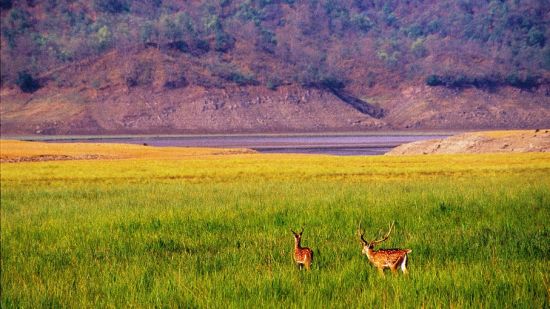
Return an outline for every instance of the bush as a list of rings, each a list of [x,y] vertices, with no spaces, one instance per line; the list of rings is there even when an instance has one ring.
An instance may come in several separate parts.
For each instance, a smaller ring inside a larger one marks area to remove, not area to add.
[[[437,86],[442,85],[444,84],[442,79],[440,76],[431,74],[433,75],[429,75],[426,79],[426,84],[430,86]]]
[[[332,75],[324,77],[320,81],[320,85],[324,88],[326,88],[334,90],[339,90],[345,88],[346,84],[344,80]]]
[[[233,82],[240,86],[255,85],[259,84],[253,75],[249,74],[244,74],[240,72],[236,67],[231,64],[225,63],[218,63],[209,66],[209,69],[213,76],[216,76],[223,79],[227,81]]]
[[[426,32],[430,34],[440,33],[438,32],[440,32],[442,28],[442,24],[441,21],[436,19],[429,22],[426,27]]]
[[[189,47],[187,43],[183,41],[179,40],[178,41],[170,42],[166,45],[169,49],[171,49],[179,51],[183,53],[189,52]]]
[[[240,86],[254,85],[258,85],[258,83],[254,76],[250,75],[246,75],[239,72],[231,72],[227,78],[226,79],[235,83]]]
[[[125,0],[94,0],[94,4],[96,8],[100,11],[107,13],[116,14],[127,12],[129,11],[129,3]]]
[[[110,47],[113,42],[113,36],[108,26],[104,25],[96,32],[95,36],[96,42],[96,47],[98,52],[101,52]]]
[[[359,13],[361,14],[356,14],[352,15],[351,19],[351,23],[357,28],[362,31],[366,33],[371,30],[374,26],[374,24],[372,20],[367,16],[363,13]]]
[[[149,85],[153,82],[154,76],[154,64],[150,61],[136,61],[130,69],[126,74],[125,78],[127,86],[130,87]]]
[[[146,21],[140,28],[139,34],[139,38],[142,43],[150,43],[154,38],[158,37],[158,30],[157,30],[152,22]]]
[[[392,68],[394,68],[398,65],[400,60],[399,58],[401,54],[398,50],[388,51],[384,49],[382,50],[377,51],[377,57],[381,60],[388,66]]]
[[[8,10],[12,8],[12,0],[0,0],[0,9],[4,10]]]
[[[346,84],[346,80],[343,74],[337,70],[331,70],[325,68],[325,63],[320,64],[309,64],[301,73],[296,76],[297,81],[304,87],[323,88],[321,89],[339,90],[345,88]]]
[[[523,77],[521,77],[516,73],[512,73],[506,77],[506,83],[510,86],[522,89],[531,89],[537,87],[539,84],[536,77],[533,76],[529,74]]]
[[[272,54],[275,52],[275,48],[277,45],[277,41],[275,33],[267,29],[262,28],[260,31],[258,39],[256,41],[256,45],[258,49]]]
[[[437,75],[429,75],[426,79],[426,84],[430,86],[444,86],[450,88],[459,88],[474,87],[480,89],[489,89],[501,86],[509,86],[522,89],[531,89],[537,87],[540,83],[537,77],[527,74],[526,76],[522,77],[516,73],[512,73],[505,78],[498,74],[473,77],[467,76],[462,74],[441,76]]]
[[[217,31],[215,37],[215,44],[214,49],[217,51],[222,52],[226,52],[233,48],[235,43],[235,39],[231,36],[225,32],[221,31]]]
[[[406,31],[404,31],[407,36],[411,38],[416,38],[420,37],[424,35],[424,26],[423,28],[420,24],[414,23],[409,27],[404,30]]]
[[[425,39],[419,38],[412,43],[410,50],[417,58],[422,58],[426,56],[428,52],[425,46],[424,47]]]
[[[209,42],[205,40],[200,39],[196,41],[195,47],[199,50],[204,52],[208,52],[210,50],[210,46]]]
[[[544,47],[545,43],[545,38],[544,34],[540,30],[533,28],[528,32],[527,43],[531,46],[533,46]]]
[[[26,93],[30,93],[34,92],[40,88],[41,86],[38,80],[33,77],[32,75],[25,71],[23,72],[19,72],[16,81],[16,83],[22,91]]]
[[[282,80],[276,77],[275,77],[268,79],[268,80],[266,84],[267,88],[274,91],[278,89],[278,87],[282,84]]]
[[[164,87],[168,89],[176,89],[186,87],[188,84],[188,82],[184,75],[180,75],[165,82]]]
[[[182,26],[177,23],[177,19],[172,15],[166,15],[168,16],[163,16],[161,20],[161,36],[170,41],[174,41],[179,40],[183,37],[183,30]]]

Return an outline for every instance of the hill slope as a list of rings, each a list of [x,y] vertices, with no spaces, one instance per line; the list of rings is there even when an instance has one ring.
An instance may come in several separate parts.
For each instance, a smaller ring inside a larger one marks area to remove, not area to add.
[[[512,1],[481,3],[466,1],[301,1],[281,0],[187,1],[156,0],[133,2],[121,0],[63,1],[5,1],[1,2],[2,28],[0,111],[2,133],[62,134],[327,131],[389,129],[533,128],[550,126],[550,56],[547,1]]]

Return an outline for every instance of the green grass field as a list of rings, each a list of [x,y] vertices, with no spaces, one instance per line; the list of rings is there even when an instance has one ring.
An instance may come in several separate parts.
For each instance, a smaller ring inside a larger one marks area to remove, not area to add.
[[[378,307],[549,308],[550,301],[550,154],[455,155],[412,157],[336,157],[324,156],[239,154],[235,155],[199,155],[183,159],[146,158],[113,160],[1,163],[1,282],[2,286],[1,307],[208,307]],[[359,221],[372,239],[393,220],[397,229],[382,247],[411,248],[408,276],[379,275],[363,255],[356,232]],[[302,244],[315,250],[312,272],[299,271],[292,262],[293,239],[290,229],[305,228]]]

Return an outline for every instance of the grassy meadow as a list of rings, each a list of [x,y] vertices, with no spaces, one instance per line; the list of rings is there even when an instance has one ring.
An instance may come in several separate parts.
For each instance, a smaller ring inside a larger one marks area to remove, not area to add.
[[[80,151],[101,154],[103,159],[7,163],[1,163],[1,307],[213,307],[320,307],[324,308],[371,307],[405,308],[428,307],[548,308],[550,303],[550,154],[534,153],[522,154],[449,155],[388,157],[338,157],[318,155],[284,155],[174,149],[156,150],[152,147],[111,145],[95,145]],[[382,247],[410,248],[408,276],[379,275],[363,256],[356,232],[360,221],[369,238],[375,237],[394,220],[396,229]],[[292,262],[293,239],[290,229],[305,228],[302,243],[315,251],[312,272],[299,271]],[[2,140],[2,157],[33,155],[54,151],[40,143],[10,143]],[[123,158],[115,155],[125,148]]]

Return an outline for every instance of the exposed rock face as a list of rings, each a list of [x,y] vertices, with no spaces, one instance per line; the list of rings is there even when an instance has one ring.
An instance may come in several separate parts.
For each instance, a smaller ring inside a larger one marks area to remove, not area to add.
[[[385,155],[410,155],[433,154],[477,153],[493,153],[516,152],[550,152],[550,130],[512,131],[476,132],[461,134],[443,139],[419,141],[402,145],[395,148]]]
[[[378,98],[368,99],[362,102],[375,102],[372,115],[362,112],[330,91],[313,88],[309,89],[294,85],[282,86],[275,90],[270,90],[260,86],[213,88],[189,85],[182,88],[157,90],[150,87],[127,87],[114,85],[105,89],[77,88],[44,88],[32,94],[21,94],[15,89],[3,89],[1,96],[0,114],[2,134],[128,134],[186,133],[299,132],[387,130],[431,130],[435,129],[454,130],[522,128],[550,127],[550,103],[533,93],[515,93],[511,90],[489,95],[484,93],[469,91],[454,93],[444,90],[434,93],[429,88],[421,87],[415,95],[389,92],[383,101]]]
[[[135,88],[126,93],[100,93],[87,104],[49,103],[52,108],[57,109],[59,115],[44,113],[36,115],[34,111],[28,111],[28,122],[17,118],[2,117],[2,131],[40,134],[127,133],[175,133],[264,132],[343,130],[360,130],[381,128],[384,124],[379,120],[359,112],[329,92],[316,89],[307,90],[290,86],[273,91],[258,87],[234,87],[230,89],[206,89],[199,87],[190,87],[156,93],[144,88]],[[59,117],[72,108],[76,110],[68,117]],[[11,113],[3,107],[3,116]],[[43,117],[33,118],[30,114]]]

